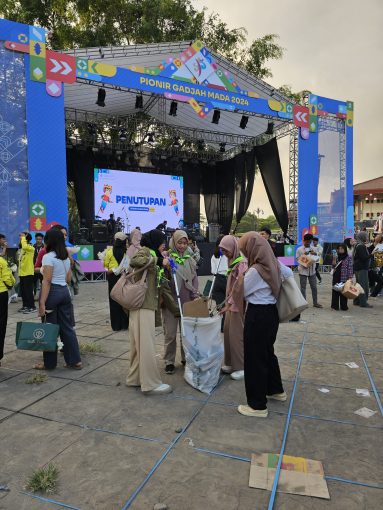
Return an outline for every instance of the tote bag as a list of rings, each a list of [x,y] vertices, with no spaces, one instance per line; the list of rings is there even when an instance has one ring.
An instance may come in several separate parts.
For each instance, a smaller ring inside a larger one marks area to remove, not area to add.
[[[125,310],[137,310],[141,308],[144,302],[147,289],[147,283],[146,279],[147,273],[147,269],[154,259],[151,256],[148,263],[140,269],[125,273],[123,272],[118,281],[115,285],[110,293],[111,298],[122,306]],[[142,276],[140,280],[136,281],[136,276],[142,272]]]
[[[18,350],[43,351],[55,352],[57,347],[57,339],[59,335],[59,325],[55,324],[47,323],[18,322],[16,330],[16,345]]]
[[[287,322],[297,316],[308,307],[308,303],[304,298],[293,276],[292,276],[283,280],[280,293],[277,302],[278,313],[280,322]]]

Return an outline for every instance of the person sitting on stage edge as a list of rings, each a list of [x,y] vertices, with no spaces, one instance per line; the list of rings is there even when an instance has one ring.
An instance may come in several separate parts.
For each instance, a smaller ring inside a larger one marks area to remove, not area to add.
[[[127,248],[126,242],[127,236],[123,232],[119,232],[114,235],[114,243],[113,248],[109,248],[106,253],[104,260],[104,266],[107,271],[108,289],[111,327],[113,331],[127,330],[129,322],[128,316],[120,304],[113,300],[110,296],[111,291],[119,279],[123,270],[128,268],[129,264],[129,259],[126,252]]]
[[[68,286],[71,280],[71,265],[69,256],[65,246],[64,235],[60,230],[50,229],[45,236],[45,241],[46,253],[42,259],[43,278],[39,302],[39,316],[45,319],[49,323],[58,324],[60,337],[63,343],[63,351],[65,362],[65,368],[70,368],[78,370],[82,369],[81,358],[76,334],[73,328],[71,295]],[[34,368],[38,370],[51,370],[56,368],[57,364],[57,349],[53,352],[43,351],[43,363],[36,364]]]
[[[353,263],[352,258],[348,255],[347,248],[346,244],[342,243],[337,246],[336,250],[337,254],[336,259],[333,264],[334,267],[333,272],[332,284],[333,286],[340,283],[344,283],[353,277]],[[339,292],[333,289],[332,292],[331,309],[335,310],[339,310],[339,305],[341,310],[345,311],[348,310],[347,302],[347,298],[345,297]]]
[[[239,278],[247,269],[247,261],[240,253],[237,240],[233,235],[227,235],[222,238],[219,246],[224,255],[227,257],[229,264],[227,272],[226,303],[220,314],[225,313],[224,332],[224,365],[221,370],[225,373],[231,373],[230,377],[234,380],[242,380],[244,376],[243,361],[243,302],[237,303],[233,296],[233,290]]]
[[[237,303],[242,303],[245,298],[247,305],[244,327],[244,374],[247,405],[239,405],[238,412],[246,416],[266,418],[268,416],[267,399],[285,401],[287,397],[283,388],[278,360],[274,352],[274,346],[279,326],[279,318],[276,303],[281,287],[281,271],[278,263],[268,242],[256,232],[248,232],[238,242],[239,249],[247,259],[249,268],[244,277],[240,276],[232,294]]]
[[[169,393],[173,390],[170,385],[162,383],[156,359],[155,334],[155,314],[159,304],[158,292],[159,272],[167,264],[164,260],[162,255],[165,245],[165,236],[160,230],[152,230],[142,235],[141,243],[142,246],[130,261],[130,267],[136,270],[145,266],[150,261],[147,271],[147,289],[144,301],[140,309],[130,311],[129,319],[130,367],[126,382],[126,386],[140,386],[142,392],[149,394],[160,394]],[[141,278],[143,274],[138,274],[137,279]]]
[[[188,245],[188,237],[185,231],[178,230],[174,232],[169,244],[169,257],[176,267],[176,275],[181,306],[185,303],[194,300],[199,296],[198,287],[198,279],[196,269],[196,262],[187,251]],[[163,308],[162,312],[165,342],[164,350],[165,370],[166,374],[173,374],[175,370],[175,363],[177,343],[176,341],[179,319],[167,308]],[[171,288],[175,301],[177,298],[174,281],[172,280]],[[184,352],[181,344],[181,362],[185,364]]]

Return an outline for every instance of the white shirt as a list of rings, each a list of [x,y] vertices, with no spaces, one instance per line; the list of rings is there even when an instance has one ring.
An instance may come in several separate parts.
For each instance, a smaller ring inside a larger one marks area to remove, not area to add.
[[[226,275],[228,268],[228,261],[227,256],[223,255],[219,258],[217,258],[213,255],[211,258],[211,272],[214,276],[215,274]],[[219,264],[219,269],[218,267]]]
[[[248,304],[249,303],[259,305],[268,305],[276,303],[276,299],[272,293],[271,288],[260,275],[256,268],[252,267],[246,272],[244,279],[244,297]]]
[[[373,252],[371,253],[382,252],[383,250],[383,243],[378,243],[373,250]]]
[[[47,253],[43,256],[42,262],[42,266],[49,266],[53,267],[52,279],[51,283],[56,285],[65,286],[67,285],[66,280],[66,276],[70,268],[70,261],[69,257],[65,260],[61,260],[56,257],[56,252],[52,251]]]

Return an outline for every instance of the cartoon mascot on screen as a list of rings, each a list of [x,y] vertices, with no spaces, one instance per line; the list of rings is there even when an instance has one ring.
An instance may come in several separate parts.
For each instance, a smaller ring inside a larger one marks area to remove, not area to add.
[[[181,215],[180,214],[178,206],[178,200],[176,194],[176,190],[169,190],[170,203],[169,206],[173,206],[173,208],[177,216]]]
[[[104,194],[101,197],[101,204],[99,210],[99,212],[103,213],[108,203],[113,203],[111,200],[112,186],[108,184],[106,184],[103,186],[103,190]]]

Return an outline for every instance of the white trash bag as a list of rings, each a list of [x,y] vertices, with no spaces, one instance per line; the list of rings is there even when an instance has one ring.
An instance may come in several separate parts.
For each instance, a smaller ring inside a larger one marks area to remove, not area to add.
[[[183,341],[186,363],[184,377],[186,382],[203,393],[210,394],[218,382],[224,354],[224,347],[220,332],[222,319],[219,315],[214,317],[198,318],[184,317],[183,322],[184,336]]]

